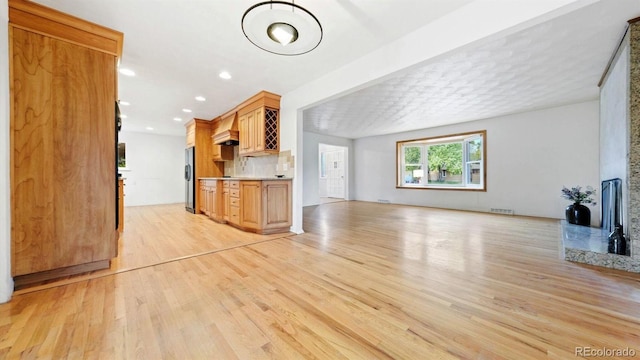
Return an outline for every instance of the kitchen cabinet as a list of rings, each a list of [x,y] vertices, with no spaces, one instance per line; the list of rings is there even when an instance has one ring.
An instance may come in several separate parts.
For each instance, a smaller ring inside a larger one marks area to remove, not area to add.
[[[188,147],[195,146],[196,144],[196,125],[195,121],[190,123],[186,126],[186,146]]]
[[[207,185],[205,180],[200,180],[199,183],[199,193],[198,197],[203,200],[199,202],[199,212],[208,216],[207,204],[205,200],[207,197]]]
[[[254,180],[240,181],[240,227],[245,230],[265,234],[271,233],[288,232],[291,225],[291,180],[286,180]]]
[[[259,229],[262,223],[261,219],[262,215],[261,202],[261,197],[262,181],[240,181],[240,225],[245,228],[255,229]]]
[[[216,192],[213,202],[217,205],[208,205],[214,207],[215,215],[206,214],[217,222],[227,223],[242,230],[264,234],[288,232],[291,225],[291,179],[285,179],[271,180],[263,179],[220,180],[215,183]],[[200,180],[202,184],[206,180]]]
[[[238,116],[239,140],[239,155],[244,156],[259,156],[275,154],[279,154],[279,104],[280,96],[263,91],[239,105]]]
[[[217,189],[216,181],[207,181],[207,192],[206,197],[207,215],[211,218],[215,220],[217,217],[217,212],[218,214],[217,208],[218,202],[216,201]]]
[[[292,217],[291,180],[271,180],[269,181],[263,181],[262,193],[260,206],[263,215],[261,227],[263,232],[278,232],[284,229],[289,229],[292,222]]]
[[[50,279],[109,267],[111,259],[117,255],[117,180],[115,103],[117,99],[116,65],[122,49],[123,34],[40,5],[30,1],[9,0],[10,113],[11,163],[11,270],[16,287]]]
[[[229,221],[229,213],[230,201],[229,182],[231,181],[225,180],[221,183],[223,183],[223,194],[222,198],[223,203],[222,210],[222,217],[223,221]]]
[[[229,209],[228,218],[228,222],[237,226],[240,226],[241,223],[240,218],[240,181],[229,181],[229,204],[228,202]]]
[[[213,179],[200,179],[199,182],[200,196],[202,200],[199,208],[200,212],[212,219],[219,222],[223,221],[222,196],[222,190],[219,185],[220,181]]]
[[[193,146],[194,150],[195,164],[192,175],[194,179],[206,177],[218,177],[223,175],[224,171],[224,163],[219,161],[215,161],[213,154],[213,144],[211,140],[212,130],[212,126],[210,121],[201,119],[194,118],[185,124],[187,139],[187,147]],[[200,211],[202,203],[205,199],[202,196],[202,191],[196,191],[195,204],[194,208],[198,214]]]
[[[212,153],[211,151],[213,161],[233,161],[234,157],[234,151],[232,146],[212,144]]]
[[[236,113],[232,112],[230,114],[226,114],[217,118],[211,119],[211,139],[212,157],[214,161],[233,161],[234,157],[233,139],[237,140],[238,132],[234,124],[235,117]],[[220,144],[228,141],[229,144],[222,145]]]

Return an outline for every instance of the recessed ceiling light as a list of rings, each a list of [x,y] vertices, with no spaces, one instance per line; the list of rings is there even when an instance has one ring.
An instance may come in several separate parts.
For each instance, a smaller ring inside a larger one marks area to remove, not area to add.
[[[222,71],[219,75],[220,78],[225,79],[231,79],[231,75],[226,71]]]
[[[197,96],[196,95],[195,100],[203,102],[206,101],[206,98],[202,96]]]
[[[123,69],[119,69],[119,72],[124,75],[129,76],[135,76],[135,72],[134,71],[130,69],[122,68]]]
[[[152,127],[146,127],[146,131],[147,130],[151,131],[155,129]]]
[[[191,113],[192,111],[191,109],[183,108],[182,111],[186,113]]]
[[[179,122],[183,120],[182,119],[178,117],[176,117],[174,118],[172,119]]]
[[[125,101],[119,101],[119,104],[125,106],[129,106],[130,104],[129,102]]]

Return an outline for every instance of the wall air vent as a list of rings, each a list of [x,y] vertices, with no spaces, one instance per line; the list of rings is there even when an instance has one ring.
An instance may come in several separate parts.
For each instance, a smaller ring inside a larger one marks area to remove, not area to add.
[[[507,215],[514,215],[514,211],[511,209],[492,208],[490,210],[491,213]]]

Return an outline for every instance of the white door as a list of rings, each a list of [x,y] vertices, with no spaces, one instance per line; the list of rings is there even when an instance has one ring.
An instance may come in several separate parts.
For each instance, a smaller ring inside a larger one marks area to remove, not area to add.
[[[345,198],[344,163],[344,149],[338,149],[340,150],[329,151],[325,153],[326,178],[327,182],[327,196],[334,198]]]

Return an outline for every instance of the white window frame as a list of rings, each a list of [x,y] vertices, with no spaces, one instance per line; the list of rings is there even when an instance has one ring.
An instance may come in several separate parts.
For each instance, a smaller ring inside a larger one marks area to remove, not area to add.
[[[397,142],[397,173],[396,188],[424,189],[457,190],[486,191],[486,165],[487,161],[486,152],[487,137],[485,130],[471,132],[455,134],[426,138],[401,141]],[[460,184],[429,184],[428,180],[429,170],[428,147],[435,145],[449,144],[452,143],[460,143],[462,147],[462,171]],[[424,173],[421,183],[405,183],[406,167],[410,165],[420,165]],[[421,147],[421,164],[406,164],[405,159],[405,147]],[[481,139],[480,154],[481,158],[478,160],[469,160],[469,143]],[[479,166],[479,183],[472,183],[471,166]]]

